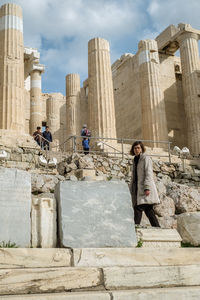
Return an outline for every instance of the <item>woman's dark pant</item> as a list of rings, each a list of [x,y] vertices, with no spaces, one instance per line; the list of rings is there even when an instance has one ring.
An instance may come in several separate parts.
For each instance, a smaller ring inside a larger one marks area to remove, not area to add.
[[[138,205],[134,206],[134,216],[135,224],[140,224],[142,216],[142,212],[144,211],[146,215],[150,222],[151,226],[156,227],[160,227],[159,223],[155,215],[155,213],[153,209],[153,205],[149,204],[141,204],[143,205]]]

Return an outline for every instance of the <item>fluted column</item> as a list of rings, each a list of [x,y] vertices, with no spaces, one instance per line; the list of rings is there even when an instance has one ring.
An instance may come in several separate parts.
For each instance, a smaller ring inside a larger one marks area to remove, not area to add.
[[[138,45],[139,51],[138,55],[139,63],[140,89],[141,93],[142,115],[142,131],[143,139],[148,140],[161,141],[165,140],[166,142],[168,139],[167,128],[167,124],[166,120],[164,100],[164,95],[161,88],[160,81],[160,65],[158,53],[157,42],[154,40],[141,40]],[[151,146],[158,147],[163,147],[163,145],[161,144],[152,143]],[[151,144],[147,144],[148,147]]]
[[[60,106],[57,99],[51,95],[50,96],[47,100],[47,124],[53,136],[53,142],[52,147],[57,146],[58,146],[59,142],[59,138],[60,120]]]
[[[23,20],[21,7],[15,4],[6,4],[0,7],[0,79],[0,128],[2,129],[15,130],[19,132],[25,132],[25,115],[24,92],[24,54],[23,31]]]
[[[108,41],[101,38],[95,38],[90,40],[88,44],[88,67],[89,91],[88,95],[89,115],[89,128],[91,131],[93,136],[116,138],[115,110],[114,105],[113,85],[111,68],[110,55],[110,50]]]
[[[185,114],[186,114],[187,130],[188,148],[190,149],[191,153],[196,155],[200,154],[200,77],[199,79],[200,71],[200,65],[199,56],[198,41],[199,37],[198,34],[189,32],[183,32],[178,39],[180,48],[180,54],[182,70],[182,77],[184,98]]]
[[[30,103],[30,134],[34,134],[32,133],[36,130],[37,126],[42,126],[42,108],[41,89],[41,75],[44,70],[42,65],[33,65],[33,69],[31,72],[31,76]]]
[[[67,120],[66,124],[67,130],[67,136],[81,135],[80,134],[80,128],[78,128],[79,121],[78,123],[77,108],[78,102],[80,95],[80,78],[79,74],[68,74],[66,77],[66,112]],[[72,141],[71,141],[67,144],[67,148],[71,147],[72,145]]]

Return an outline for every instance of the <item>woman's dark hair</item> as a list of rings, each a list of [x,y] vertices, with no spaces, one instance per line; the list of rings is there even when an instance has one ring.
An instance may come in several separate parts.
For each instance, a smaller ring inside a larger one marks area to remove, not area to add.
[[[130,151],[130,155],[134,155],[133,156],[135,155],[134,151],[134,147],[138,145],[140,145],[142,149],[142,153],[144,153],[146,150],[144,144],[140,141],[135,141],[132,146]]]

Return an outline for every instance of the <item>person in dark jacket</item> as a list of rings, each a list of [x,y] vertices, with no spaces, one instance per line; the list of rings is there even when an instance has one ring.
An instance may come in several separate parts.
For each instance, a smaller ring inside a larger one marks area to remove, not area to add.
[[[52,135],[50,131],[49,132],[49,128],[50,127],[46,126],[46,129],[43,133],[43,138],[46,140],[43,140],[43,145],[44,149],[50,150],[49,149],[49,143],[53,141],[52,139]]]
[[[155,214],[153,207],[154,204],[159,204],[160,202],[155,184],[154,182],[153,175],[152,161],[150,157],[145,154],[145,147],[141,141],[137,141],[133,143],[130,153],[132,155],[134,155],[133,164],[133,168],[132,179],[130,187],[132,196],[132,202],[134,210],[134,214],[135,224],[140,224],[142,216],[142,212],[144,211],[150,222],[153,227],[160,227],[159,223]]]
[[[87,155],[89,152],[89,141],[87,137],[85,137],[82,142],[83,150],[84,150],[84,154]]]
[[[42,148],[42,136],[43,136],[41,131],[41,127],[39,126],[38,125],[37,129],[33,134],[34,139],[41,148]]]

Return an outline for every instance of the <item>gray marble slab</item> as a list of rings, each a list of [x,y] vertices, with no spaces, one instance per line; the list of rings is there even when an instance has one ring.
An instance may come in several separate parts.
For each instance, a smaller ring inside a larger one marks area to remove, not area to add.
[[[78,182],[67,181],[61,182],[56,186],[55,194],[58,202],[59,222],[59,234],[61,245],[65,247],[82,248],[86,248],[90,247],[94,248],[109,247],[134,247],[136,244],[136,236],[134,224],[134,216],[129,189],[127,184],[119,181],[108,182],[104,181],[95,182]]]
[[[21,247],[29,247],[30,245],[31,234],[30,233],[31,224],[30,220],[31,204],[31,177],[29,173],[21,170],[5,168],[0,168],[0,242],[8,243],[9,241],[16,244]]]

